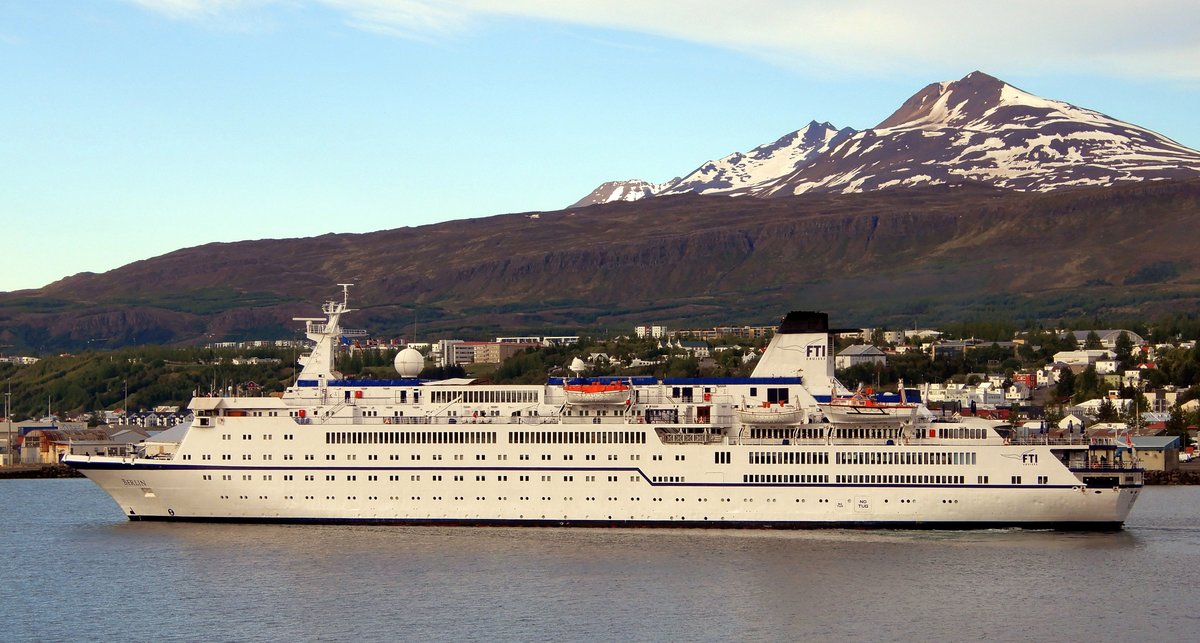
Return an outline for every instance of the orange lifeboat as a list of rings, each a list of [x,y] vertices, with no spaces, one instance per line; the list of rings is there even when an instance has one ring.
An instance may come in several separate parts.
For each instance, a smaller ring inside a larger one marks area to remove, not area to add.
[[[585,382],[581,383],[564,383],[563,387],[568,403],[575,404],[622,404],[628,402],[631,389],[630,385],[620,382]]]

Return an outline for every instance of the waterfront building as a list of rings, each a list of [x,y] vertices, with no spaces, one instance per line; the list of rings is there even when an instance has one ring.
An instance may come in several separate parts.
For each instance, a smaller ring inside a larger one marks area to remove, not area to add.
[[[1101,344],[1105,349],[1114,350],[1121,334],[1126,333],[1133,346],[1138,347],[1147,345],[1147,341],[1138,334],[1128,330],[1118,329],[1105,329],[1101,330],[1084,330],[1070,331],[1079,347],[1083,347],[1086,343],[1090,334],[1095,333],[1099,338]]]
[[[881,349],[869,344],[856,344],[848,347],[838,353],[835,359],[835,369],[844,369],[863,364],[870,364],[882,366],[886,364],[886,355]]]

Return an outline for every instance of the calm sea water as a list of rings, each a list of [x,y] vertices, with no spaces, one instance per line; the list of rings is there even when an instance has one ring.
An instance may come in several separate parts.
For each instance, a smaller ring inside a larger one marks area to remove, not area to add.
[[[1147,488],[1124,531],[1112,534],[1005,530],[975,532],[614,530],[165,524],[128,522],[108,497],[86,480],[0,480],[0,640],[267,640],[449,640],[780,641],[813,640],[1185,641],[1200,638],[1200,487]]]

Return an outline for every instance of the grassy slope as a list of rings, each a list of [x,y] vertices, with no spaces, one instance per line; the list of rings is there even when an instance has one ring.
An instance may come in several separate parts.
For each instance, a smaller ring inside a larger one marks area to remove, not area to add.
[[[291,315],[311,315],[321,298],[333,296],[338,282],[355,282],[354,301],[367,306],[352,322],[382,333],[402,334],[418,319],[422,333],[458,333],[617,327],[648,321],[691,325],[718,321],[768,323],[790,308],[830,310],[836,323],[931,324],[977,316],[1050,317],[1197,309],[1200,274],[1190,255],[1200,239],[1200,181],[1037,194],[1004,193],[984,188],[900,191],[771,199],[684,196],[529,215],[515,214],[363,234],[217,244],[182,250],[99,275],[77,275],[37,291],[0,295],[0,342],[20,346],[78,346],[98,337],[109,346],[148,341],[183,342],[206,336],[261,336],[273,328],[290,337]]]

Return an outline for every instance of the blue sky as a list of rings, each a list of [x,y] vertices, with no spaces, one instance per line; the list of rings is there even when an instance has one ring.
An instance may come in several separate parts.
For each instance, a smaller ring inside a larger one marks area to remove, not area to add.
[[[1200,4],[1185,2],[911,0],[907,2],[776,0],[709,1],[543,0],[0,0],[0,167],[0,215],[4,253],[0,291],[35,288],[80,271],[105,272],[130,262],[209,242],[372,231],[503,213],[562,209],[608,179],[664,181],[731,152],[751,149],[815,120],[862,129],[875,125],[926,84],[982,70],[1035,94],[1095,109],[1200,149],[1200,37]]]

